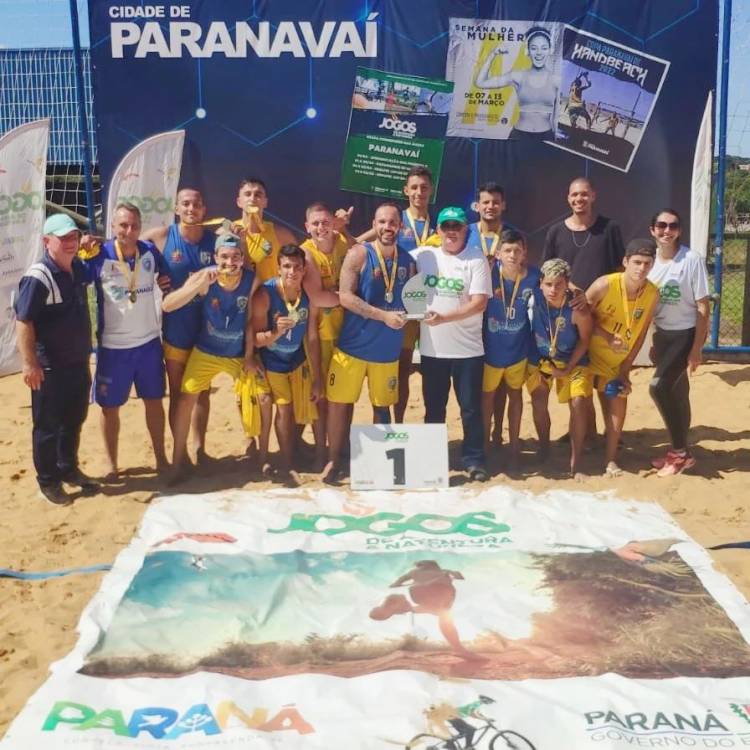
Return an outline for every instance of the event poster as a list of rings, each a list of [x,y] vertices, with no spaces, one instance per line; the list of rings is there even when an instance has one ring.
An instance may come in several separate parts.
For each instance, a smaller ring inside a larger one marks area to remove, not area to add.
[[[553,145],[622,171],[628,172],[649,122],[670,65],[668,61],[644,53],[581,30],[566,26],[564,30],[563,45],[562,75]]]
[[[528,138],[542,140],[552,137],[560,78],[561,24],[529,21],[450,18],[449,23],[449,43],[445,76],[455,83],[454,105],[451,111],[448,126],[448,135],[498,140]]]
[[[229,491],[162,498],[148,509],[137,538],[121,553],[81,618],[77,645],[23,709],[0,744],[1,750],[113,750],[167,747],[389,750],[468,750],[621,750],[632,747],[740,748],[750,746],[750,615],[746,601],[660,506],[557,490],[538,497],[496,486],[482,492],[462,490],[348,493],[332,490]]]
[[[403,188],[407,172],[414,166],[426,166],[432,172],[436,189],[433,193],[434,202],[441,171],[448,114],[451,107],[453,84],[444,80],[404,75],[357,67],[349,127],[342,165],[341,189],[391,198],[403,198]]]

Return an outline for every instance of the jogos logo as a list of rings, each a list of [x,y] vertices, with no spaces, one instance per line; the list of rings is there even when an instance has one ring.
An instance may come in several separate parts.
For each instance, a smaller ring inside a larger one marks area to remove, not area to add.
[[[424,279],[424,285],[429,288],[435,288],[439,290],[449,290],[458,293],[462,292],[464,289],[464,283],[462,279],[458,278],[451,278],[427,274]]]
[[[427,296],[425,292],[420,290],[410,291],[402,294],[402,299],[410,299],[419,300],[426,299]]]
[[[172,199],[164,196],[119,196],[117,203],[125,202],[137,206],[143,216],[154,213],[160,214],[165,213],[172,213],[174,208],[174,203]]]
[[[404,432],[389,432],[385,434],[385,442],[407,442],[409,438],[408,433]]]
[[[19,191],[11,195],[0,193],[0,216],[5,216],[11,213],[20,213],[27,210],[36,210],[41,209],[44,204],[44,198],[40,192],[23,192]]]
[[[416,134],[417,130],[416,122],[413,121],[403,120],[393,117],[384,117],[378,127],[380,129],[384,129],[392,131],[395,134],[401,134],[410,136]]]
[[[663,285],[660,289],[660,302],[668,304],[673,304],[679,301],[681,297],[681,291],[679,285],[676,283],[670,282]]]

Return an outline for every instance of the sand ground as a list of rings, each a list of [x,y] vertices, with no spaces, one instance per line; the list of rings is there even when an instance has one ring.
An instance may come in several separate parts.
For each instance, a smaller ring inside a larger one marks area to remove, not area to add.
[[[521,437],[528,438],[521,477],[512,479],[498,472],[503,455],[496,456],[493,481],[539,494],[553,487],[589,491],[614,490],[620,497],[658,501],[697,542],[706,546],[750,539],[750,420],[750,365],[705,364],[691,380],[696,466],[689,475],[657,479],[648,460],[665,447],[666,436],[661,420],[648,394],[649,368],[635,371],[621,464],[627,474],[613,481],[600,476],[603,460],[600,448],[587,455],[584,470],[592,474],[580,485],[565,477],[568,446],[556,445],[551,460],[542,467],[534,462],[530,404],[526,404]],[[110,562],[131,539],[151,499],[165,487],[162,479],[155,474],[141,404],[133,398],[123,407],[120,450],[123,481],[107,486],[95,497],[78,499],[72,506],[58,508],[39,500],[31,458],[30,394],[18,374],[0,379],[0,401],[3,405],[0,439],[0,483],[4,508],[0,524],[0,567],[40,571]],[[50,663],[64,656],[76,642],[76,626],[83,608],[100,586],[102,574],[86,574],[35,582],[0,579],[0,734],[47,676]],[[230,380],[216,380],[207,448],[216,461],[179,491],[205,492],[228,487],[268,488],[274,484],[255,480],[248,462],[242,458],[244,442],[235,407]],[[82,469],[92,476],[102,476],[105,467],[97,407],[92,407],[84,429],[80,454]],[[717,565],[750,599],[750,550],[726,550],[712,553]],[[420,422],[423,412],[419,395],[419,375],[413,375],[407,421]],[[451,400],[448,421],[452,457],[457,452],[460,423],[455,403]],[[552,404],[553,438],[566,431],[567,408]],[[361,399],[356,412],[358,422],[370,421],[370,407]],[[310,486],[316,486],[315,475],[309,474]],[[458,473],[452,482],[464,481]]]

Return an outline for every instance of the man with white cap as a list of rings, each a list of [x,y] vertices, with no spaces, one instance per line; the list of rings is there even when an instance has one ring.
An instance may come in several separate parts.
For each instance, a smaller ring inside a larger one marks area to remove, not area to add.
[[[79,470],[78,451],[81,428],[87,415],[91,382],[89,363],[91,344],[91,331],[84,270],[77,256],[81,234],[72,219],[64,214],[54,214],[47,219],[43,229],[44,253],[42,259],[29,268],[20,281],[15,305],[18,347],[21,355],[24,382],[31,388],[33,431],[33,460],[42,497],[54,505],[68,505],[72,499],[63,489],[62,482],[78,488],[84,494],[94,494],[99,486]]]

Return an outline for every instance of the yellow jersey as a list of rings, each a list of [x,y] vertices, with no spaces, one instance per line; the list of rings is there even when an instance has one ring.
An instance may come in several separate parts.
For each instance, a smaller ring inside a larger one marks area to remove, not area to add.
[[[330,291],[337,291],[343,261],[348,249],[348,244],[345,238],[337,232],[332,252],[328,254],[318,249],[311,237],[302,243],[301,247],[309,252],[320,272],[323,289]],[[330,308],[321,308],[319,316],[319,336],[321,340],[332,341],[337,341],[343,322],[344,312],[341,306]]]
[[[626,358],[642,332],[649,312],[658,298],[658,289],[651,281],[647,281],[635,300],[628,300],[626,291],[623,271],[607,275],[608,286],[606,293],[593,309],[595,324],[614,338],[614,342],[595,332],[592,336],[589,347],[590,369],[593,374],[611,378],[616,377],[620,366]]]
[[[278,254],[280,247],[273,222],[263,220],[263,228],[261,232],[246,233],[246,244],[247,256],[253,264],[260,284],[278,275]],[[243,224],[242,218],[234,223]]]

